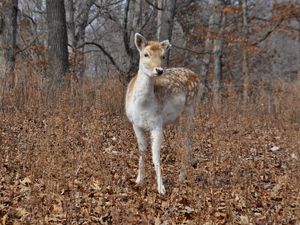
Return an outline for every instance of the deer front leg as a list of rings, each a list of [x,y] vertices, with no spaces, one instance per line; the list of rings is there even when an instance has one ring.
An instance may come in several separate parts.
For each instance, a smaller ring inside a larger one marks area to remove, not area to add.
[[[134,129],[135,134],[137,138],[138,145],[140,157],[139,155],[139,164],[138,175],[136,181],[137,184],[143,183],[142,182],[145,176],[145,168],[144,164],[145,152],[147,148],[147,139],[146,139],[144,130],[134,125],[133,127]]]
[[[163,141],[163,132],[162,128],[158,128],[151,131],[152,143],[152,158],[156,174],[158,191],[161,194],[165,194],[165,188],[163,184],[161,173],[160,162],[160,153],[161,145]]]

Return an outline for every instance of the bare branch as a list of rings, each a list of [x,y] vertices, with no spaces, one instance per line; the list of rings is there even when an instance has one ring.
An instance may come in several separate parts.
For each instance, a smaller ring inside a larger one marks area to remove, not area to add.
[[[85,43],[78,47],[79,48],[80,48],[84,45],[91,45],[95,46],[101,50],[103,54],[107,57],[112,64],[118,71],[123,72],[121,68],[118,65],[112,56],[103,46],[98,43],[94,42],[85,42]]]
[[[29,44],[22,49],[18,49],[15,53],[15,55],[17,55],[22,52],[27,50],[28,49],[35,43],[39,36],[38,34]]]
[[[154,13],[154,10],[152,10],[148,17],[146,19],[144,23],[141,28],[141,30],[144,30],[150,20]]]
[[[123,28],[123,40],[125,48],[126,51],[129,56],[131,52],[131,51],[129,43],[129,37],[130,35],[128,29],[128,20],[129,12],[130,0],[128,0],[126,1],[125,12]]]
[[[153,3],[149,0],[145,0],[148,4],[157,10],[159,10],[163,11],[165,9],[163,8],[158,7],[157,3],[155,4]]]
[[[213,52],[212,51],[208,51],[200,52],[187,48],[185,48],[180,46],[174,45],[172,42],[172,47],[182,50],[191,52],[192,53],[201,55],[206,54],[213,54]]]
[[[273,28],[269,29],[263,37],[253,43],[252,42],[252,46],[256,46],[258,45],[267,39],[277,28],[281,25],[284,20],[284,17],[282,17],[274,26]]]
[[[255,16],[254,16],[250,19],[252,20],[256,20],[261,21],[267,23],[271,22],[270,21],[270,20],[263,18]],[[286,29],[286,28],[294,31],[300,32],[300,29],[298,29],[292,26],[288,26],[282,25],[282,27]],[[296,16],[295,18],[297,19]]]
[[[177,4],[176,9],[177,12],[177,9],[183,8],[188,6],[192,3],[196,1],[194,0],[188,0],[186,1],[181,1],[181,3]]]
[[[21,15],[25,18],[28,18],[32,23],[33,24],[36,26],[37,24],[31,16],[23,12],[22,13]]]

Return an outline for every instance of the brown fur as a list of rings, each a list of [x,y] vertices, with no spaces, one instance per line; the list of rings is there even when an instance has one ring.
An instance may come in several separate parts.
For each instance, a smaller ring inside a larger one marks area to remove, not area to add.
[[[146,47],[149,46],[150,50],[153,51],[158,51],[162,48],[161,47],[159,42],[152,41],[149,41],[146,46]]]
[[[195,73],[194,73],[190,70],[182,68],[172,68],[166,70],[163,75],[155,78],[154,91],[158,99],[161,96],[167,97],[173,94],[180,93],[186,93],[187,98],[186,99],[186,104],[190,104],[190,102],[198,93],[199,79]]]
[[[198,94],[199,79],[196,74],[191,71],[187,69],[179,68],[172,68],[166,70],[162,76],[155,77],[154,84],[154,90],[155,94],[158,99],[163,100],[161,97],[167,97],[173,94],[184,92],[187,93],[187,104],[189,104],[191,100]],[[131,100],[132,95],[131,94],[135,86],[135,81],[136,83],[137,76],[135,76],[128,85],[128,89],[127,102]]]
[[[128,94],[126,96],[126,109],[127,107],[127,103],[130,102],[132,95],[132,91],[134,90],[135,84],[137,77],[138,76],[134,76],[128,85],[127,92]]]

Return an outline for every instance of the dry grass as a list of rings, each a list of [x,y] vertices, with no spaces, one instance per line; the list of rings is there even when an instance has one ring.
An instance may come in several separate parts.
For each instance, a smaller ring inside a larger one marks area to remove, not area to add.
[[[300,152],[300,115],[299,87],[296,83],[287,88],[282,88],[283,83],[279,83],[274,95],[273,105],[277,113],[268,114],[268,97],[262,90],[257,95],[256,102],[251,104],[248,111],[240,110],[237,97],[231,94],[221,107],[221,112],[214,112],[209,105],[201,107],[196,116],[193,149],[197,165],[190,169],[188,180],[182,184],[177,181],[179,162],[177,155],[180,155],[174,128],[170,126],[165,132],[166,140],[162,152],[162,166],[167,192],[165,196],[157,195],[155,177],[151,162],[150,150],[147,157],[145,185],[138,187],[134,184],[138,163],[137,144],[130,125],[124,115],[123,104],[125,88],[115,79],[102,82],[89,79],[79,82],[71,78],[66,80],[66,85],[58,89],[50,89],[57,94],[50,95],[45,81],[39,76],[32,75],[25,80],[19,79],[14,90],[2,92],[2,107],[0,125],[0,223],[7,224],[207,224],[299,224],[300,220],[300,170],[299,166]]]

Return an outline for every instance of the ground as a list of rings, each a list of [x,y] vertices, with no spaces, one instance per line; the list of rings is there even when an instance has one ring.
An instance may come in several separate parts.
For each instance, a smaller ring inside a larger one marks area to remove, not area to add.
[[[162,171],[166,188],[166,195],[157,194],[155,175],[149,150],[146,159],[146,180],[140,187],[134,183],[137,175],[138,157],[137,143],[130,124],[124,114],[123,107],[106,104],[96,99],[97,104],[70,107],[63,103],[51,104],[47,107],[9,111],[1,114],[0,129],[0,223],[5,224],[179,224],[202,224],[206,225],[219,224],[300,224],[300,172],[299,168],[300,150],[299,125],[291,122],[282,122],[265,115],[245,114],[234,111],[223,113],[215,113],[210,110],[197,111],[195,121],[195,131],[193,137],[193,146],[195,165],[190,168],[187,180],[181,184],[178,180],[180,160],[180,147],[175,126],[169,126],[165,131],[165,142],[161,153],[162,161]]]

